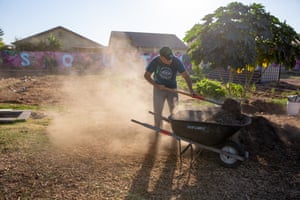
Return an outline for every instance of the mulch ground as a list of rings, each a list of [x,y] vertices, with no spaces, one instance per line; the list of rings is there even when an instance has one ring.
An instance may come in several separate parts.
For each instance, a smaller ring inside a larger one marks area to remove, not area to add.
[[[249,159],[241,164],[238,168],[233,169],[220,166],[218,162],[218,154],[205,150],[194,153],[192,161],[188,150],[183,156],[182,161],[179,160],[177,142],[172,138],[161,135],[157,136],[150,130],[131,125],[124,125],[116,123],[106,124],[102,126],[92,125],[89,132],[80,138],[69,145],[56,145],[51,143],[37,144],[33,138],[29,147],[2,148],[0,159],[0,199],[246,199],[300,199],[299,183],[300,183],[299,154],[300,133],[299,116],[290,116],[286,114],[285,108],[266,100],[275,85],[258,89],[257,94],[241,107],[241,112],[251,117],[252,123],[248,126],[241,129],[239,133],[239,138],[249,153]],[[59,77],[32,77],[10,78],[0,80],[0,103],[17,103],[37,105],[50,104],[58,104],[61,97],[58,89],[62,84]],[[32,112],[31,120],[40,120],[46,118],[48,113],[39,112]],[[285,91],[293,88],[283,83]],[[29,134],[30,130],[25,128],[22,132]],[[277,93],[272,95],[280,95],[280,86]]]

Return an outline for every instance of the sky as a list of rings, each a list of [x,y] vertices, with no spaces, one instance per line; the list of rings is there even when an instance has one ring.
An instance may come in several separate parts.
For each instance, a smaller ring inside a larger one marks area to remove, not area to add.
[[[186,32],[192,28],[194,24],[201,23],[202,18],[206,15],[212,13],[218,8],[222,6],[226,6],[235,0],[132,0],[42,0],[0,0],[0,28],[5,33],[2,37],[5,44],[9,44],[17,40],[26,38],[33,35],[49,30],[58,26],[62,26],[80,35],[96,42],[104,46],[108,45],[111,31],[126,31],[137,32],[160,33],[174,34],[181,39],[185,36]],[[259,3],[263,5],[266,11],[278,18],[281,22],[286,21],[296,32],[300,33],[300,0],[236,0],[246,5],[253,3]]]

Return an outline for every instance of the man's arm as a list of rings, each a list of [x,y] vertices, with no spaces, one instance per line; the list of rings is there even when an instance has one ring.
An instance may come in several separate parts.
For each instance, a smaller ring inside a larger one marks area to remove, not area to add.
[[[188,86],[190,93],[193,95],[196,93],[193,91],[191,78],[190,77],[188,73],[186,72],[188,71],[183,71],[185,72],[181,73],[181,75],[185,80]]]
[[[144,73],[144,77],[150,84],[155,85],[155,83],[151,76],[151,73],[147,71]]]
[[[155,87],[159,88],[160,89],[165,89],[165,87],[166,86],[162,85],[155,83],[156,82],[152,79],[150,71],[149,73],[147,70],[144,74],[144,78],[152,85]]]

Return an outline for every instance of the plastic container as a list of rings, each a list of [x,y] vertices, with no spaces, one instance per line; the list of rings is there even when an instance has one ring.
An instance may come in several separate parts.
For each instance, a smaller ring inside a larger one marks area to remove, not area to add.
[[[296,95],[292,95],[294,96],[288,96],[287,107],[287,114],[292,115],[298,115],[300,110],[300,97]]]

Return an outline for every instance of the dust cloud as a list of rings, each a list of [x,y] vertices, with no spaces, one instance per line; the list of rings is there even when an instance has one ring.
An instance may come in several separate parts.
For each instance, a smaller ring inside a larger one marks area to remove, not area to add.
[[[83,147],[97,149],[97,151],[103,151],[113,153],[124,154],[130,152],[142,152],[148,150],[147,146],[155,135],[152,130],[131,122],[131,118],[148,123],[153,124],[153,116],[147,112],[152,109],[152,86],[146,82],[143,76],[145,68],[141,59],[136,59],[132,50],[131,53],[123,54],[115,51],[115,55],[120,55],[114,59],[113,66],[105,68],[98,74],[76,75],[67,76],[60,91],[63,95],[62,105],[63,109],[53,115],[53,119],[48,127],[48,132],[52,142],[60,147],[69,147],[74,148]]]

